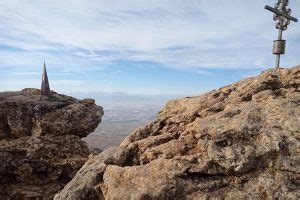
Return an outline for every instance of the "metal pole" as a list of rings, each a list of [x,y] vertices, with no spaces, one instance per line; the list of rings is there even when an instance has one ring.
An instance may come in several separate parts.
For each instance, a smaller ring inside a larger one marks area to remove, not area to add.
[[[282,55],[278,54],[276,58],[276,67],[275,65],[276,69],[279,69],[280,65],[280,56]],[[282,36],[283,30],[281,29],[279,29],[278,40],[282,40]]]
[[[280,54],[276,56],[276,69],[279,69],[280,65],[279,67],[280,63]]]

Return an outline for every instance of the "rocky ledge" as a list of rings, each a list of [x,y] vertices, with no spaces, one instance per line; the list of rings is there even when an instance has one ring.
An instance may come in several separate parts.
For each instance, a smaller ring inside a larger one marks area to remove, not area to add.
[[[299,141],[300,119],[300,92],[299,88],[300,80],[300,66],[289,69],[269,70],[264,72],[257,77],[249,78],[233,84],[197,97],[189,97],[171,101],[166,106],[159,114],[157,120],[131,133],[120,146],[106,150],[99,155],[90,158],[88,162],[81,168],[71,182],[55,196],[55,200],[104,199],[210,199],[299,199],[300,173]]]
[[[86,136],[96,128],[101,121],[103,114],[103,109],[95,104],[94,100],[90,99],[78,100],[74,98],[52,92],[49,96],[44,96],[40,95],[40,90],[34,89],[25,89],[19,92],[8,92],[0,93],[0,199],[50,199],[72,179],[76,173],[88,159],[89,153],[87,145],[80,138]]]

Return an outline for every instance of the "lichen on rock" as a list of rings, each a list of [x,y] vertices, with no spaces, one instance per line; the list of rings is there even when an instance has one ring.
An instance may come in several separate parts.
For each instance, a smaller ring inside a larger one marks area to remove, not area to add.
[[[176,100],[170,101],[160,113],[155,121],[134,131],[124,140],[120,146],[91,158],[79,171],[70,183],[54,197],[57,200],[102,199],[217,199],[299,199],[300,162],[299,151],[300,110],[299,106],[300,100],[300,66],[289,69],[268,70],[255,77],[249,78],[200,96],[183,98]]]

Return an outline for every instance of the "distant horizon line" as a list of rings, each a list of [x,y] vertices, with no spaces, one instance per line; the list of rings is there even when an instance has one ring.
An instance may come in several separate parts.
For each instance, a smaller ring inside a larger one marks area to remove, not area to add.
[[[51,89],[51,91],[55,92],[59,94],[65,94],[69,95],[76,94],[108,94],[112,95],[117,94],[129,95],[136,96],[165,96],[174,97],[191,96],[200,95],[204,93],[193,94],[168,94],[164,93],[150,94],[142,94],[126,92],[117,91],[113,92],[98,91],[86,92],[81,91],[69,92],[60,92]],[[24,88],[20,90],[7,90],[1,91],[0,89],[0,93],[9,92],[18,92],[27,89],[35,89],[40,90],[40,88],[34,88],[28,87],[30,88]]]

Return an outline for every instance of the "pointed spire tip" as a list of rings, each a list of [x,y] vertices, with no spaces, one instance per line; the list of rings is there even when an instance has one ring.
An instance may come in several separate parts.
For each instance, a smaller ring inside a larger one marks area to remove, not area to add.
[[[42,95],[49,95],[50,93],[50,87],[48,79],[47,71],[46,69],[45,60],[44,62],[43,73],[42,77],[41,92]]]

